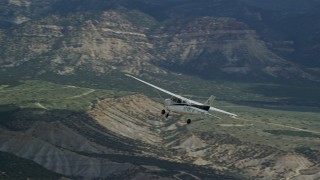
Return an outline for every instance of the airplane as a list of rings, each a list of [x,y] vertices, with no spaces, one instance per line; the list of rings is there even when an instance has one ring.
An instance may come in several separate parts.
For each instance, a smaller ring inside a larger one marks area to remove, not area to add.
[[[167,94],[173,96],[169,99],[165,99],[164,102],[165,109],[162,110],[160,114],[165,115],[166,119],[168,117],[170,112],[173,112],[181,115],[188,114],[194,114],[207,115],[217,117],[210,113],[209,114],[209,110],[214,111],[215,111],[226,114],[232,117],[236,117],[238,115],[216,108],[211,106],[212,103],[214,99],[214,96],[210,96],[208,100],[206,102],[202,103],[186,98],[180,95],[178,95],[166,90],[147,82],[140,79],[129,74],[125,74],[125,75],[143,83],[154,88]],[[187,124],[191,124],[191,119],[187,119]],[[166,110],[168,111],[166,114]]]

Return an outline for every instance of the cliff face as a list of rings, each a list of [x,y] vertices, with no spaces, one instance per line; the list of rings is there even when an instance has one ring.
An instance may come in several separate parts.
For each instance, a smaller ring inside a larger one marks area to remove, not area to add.
[[[78,14],[69,16],[65,18],[58,16],[54,16],[44,19],[40,22],[33,22],[27,23],[13,32],[11,36],[5,33],[4,40],[6,42],[3,46],[4,52],[1,59],[4,66],[11,67],[19,66],[23,63],[30,63],[39,68],[61,74],[73,73],[77,69],[82,69],[90,72],[99,73],[106,73],[116,69],[131,71],[132,69],[138,71],[144,68],[148,67],[148,61],[154,56],[148,52],[153,47],[148,41],[145,32],[147,27],[139,26],[128,20],[130,15],[135,15],[134,12],[127,14],[114,11],[110,11],[95,15],[100,17],[92,18],[93,14]],[[146,21],[153,23],[151,18],[145,17]],[[156,67],[149,68],[157,69]]]
[[[267,47],[278,55],[287,60],[308,67],[319,67],[320,63],[319,58],[319,24],[314,20],[319,18],[320,14],[318,10],[320,6],[320,1],[316,0],[295,0],[273,1],[237,0],[224,1],[216,0],[201,0],[197,1],[185,0],[177,2],[167,1],[163,3],[158,3],[141,0],[136,0],[150,8],[143,8],[134,6],[149,14],[152,14],[160,19],[177,17],[181,18],[210,16],[211,17],[229,17],[234,18],[249,25],[251,29],[255,30],[263,41],[266,42]],[[158,10],[152,7],[158,5]],[[161,15],[157,16],[154,12]]]
[[[7,1],[0,5],[3,9],[8,8],[2,17],[10,16],[14,20],[6,19],[6,23],[13,24],[8,27],[3,27],[0,32],[2,54],[0,54],[1,70],[5,72],[11,69],[22,69],[27,67],[33,76],[40,75],[50,72],[63,75],[72,74],[79,70],[96,74],[107,74],[113,72],[127,72],[138,74],[145,71],[149,72],[164,73],[170,70],[199,75],[208,78],[215,78],[219,77],[233,79],[237,78],[244,79],[267,79],[271,78],[280,79],[289,79],[318,80],[316,69],[306,70],[276,54],[277,46],[272,46],[274,51],[270,51],[270,43],[266,43],[247,23],[232,17],[245,12],[243,5],[236,4],[240,11],[232,11],[233,3],[216,2],[208,6],[216,9],[222,6],[228,7],[220,15],[207,13],[203,16],[199,15],[183,17],[179,16],[189,12],[185,8],[195,4],[188,2],[182,6],[174,6],[164,11],[167,15],[162,16],[167,18],[161,21],[150,12],[144,12],[143,5],[131,4],[125,1],[117,3],[112,2],[106,3],[98,2],[72,2],[73,8],[63,8],[61,1],[56,1],[45,1],[41,3],[34,1],[27,2],[23,1]],[[204,12],[208,12],[207,1],[197,4],[202,7]],[[253,18],[258,16],[249,8],[247,17]],[[162,8],[161,4],[152,4],[141,1],[147,6]]]
[[[193,19],[186,21],[179,20],[171,22],[166,26],[158,29],[158,35],[154,38],[158,48],[163,50],[161,54],[166,57],[167,61],[162,63],[168,67],[177,68],[185,72],[189,72],[200,75],[207,78],[223,76],[255,78],[271,76],[279,78],[288,79],[295,77],[300,77],[304,79],[314,79],[314,77],[300,69],[299,67],[280,57],[268,49],[265,43],[258,36],[254,30],[250,29],[247,25],[232,18],[221,18],[203,17]]]

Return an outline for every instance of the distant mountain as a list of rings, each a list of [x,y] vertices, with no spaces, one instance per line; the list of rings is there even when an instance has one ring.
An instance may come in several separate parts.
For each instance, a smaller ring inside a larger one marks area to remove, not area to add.
[[[159,18],[177,17],[200,16],[225,17],[232,17],[247,24],[258,33],[261,38],[265,41],[270,49],[282,57],[286,59],[307,67],[319,67],[320,65],[319,43],[320,25],[316,19],[320,19],[320,13],[318,10],[320,6],[320,0],[286,0],[282,1],[244,0],[217,1],[205,0],[196,1],[186,0],[181,1],[165,2],[160,5],[161,17]],[[140,6],[142,11],[152,14],[155,5],[142,0],[138,0],[140,3],[145,2],[144,6]],[[150,6],[148,8],[144,7],[148,5]],[[159,17],[159,15],[155,15],[155,17]],[[159,10],[154,12],[158,13]]]
[[[263,39],[268,42],[268,47],[272,50],[281,55],[287,59],[307,67],[320,67],[320,48],[319,40],[320,38],[320,24],[316,19],[320,19],[320,11],[319,13],[320,4],[320,0],[298,0],[292,1],[288,0],[280,1],[264,1],[242,0],[250,5],[256,7],[260,8],[265,11],[261,13],[261,20],[260,27],[255,27],[259,32]]]
[[[261,8],[262,9],[273,10],[286,12],[295,13],[299,13],[306,12],[310,10],[316,10],[317,6],[319,6],[320,1],[318,0],[281,0],[283,1],[271,0],[267,1],[261,0],[239,0],[249,5]]]
[[[318,23],[312,23],[319,13],[312,9],[318,5],[318,1],[311,1],[302,6],[300,11],[296,10],[297,6],[290,9],[282,8],[287,6],[283,1],[277,9],[274,2],[266,3],[261,1],[239,0],[226,1],[214,0],[203,0],[195,2],[190,0],[160,1],[133,0],[129,1],[74,0],[67,3],[60,0],[42,1],[31,0],[27,1],[18,0],[1,2],[0,7],[1,11],[0,22],[1,29],[0,34],[2,54],[0,54],[1,72],[7,72],[14,68],[40,75],[50,72],[58,74],[72,74],[79,70],[99,74],[114,72],[120,72],[140,73],[144,71],[163,73],[167,71],[177,71],[209,78],[247,79],[277,79],[306,80],[319,81],[318,73],[319,55],[317,36],[320,38]],[[302,30],[296,22],[305,22],[306,26]],[[311,71],[305,67],[314,67]]]

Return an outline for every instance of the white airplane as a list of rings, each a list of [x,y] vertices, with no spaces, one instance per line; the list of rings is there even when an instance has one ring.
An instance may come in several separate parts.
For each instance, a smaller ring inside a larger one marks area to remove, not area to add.
[[[210,96],[208,100],[204,103],[197,102],[179,95],[173,93],[159,87],[147,82],[140,79],[129,74],[124,74],[127,76],[137,80],[143,83],[163,92],[167,94],[172,96],[173,97],[169,99],[165,99],[164,104],[164,105],[166,109],[166,110],[164,110],[161,111],[161,114],[165,115],[167,117],[169,116],[169,112],[173,112],[179,114],[183,115],[184,114],[194,114],[209,115],[214,116],[213,114],[209,113],[209,110],[215,111],[229,115],[233,117],[236,117],[237,115],[217,108],[210,106],[214,99],[214,96]],[[187,119],[187,124],[191,124],[191,119]],[[167,109],[168,113],[166,115],[166,111]]]

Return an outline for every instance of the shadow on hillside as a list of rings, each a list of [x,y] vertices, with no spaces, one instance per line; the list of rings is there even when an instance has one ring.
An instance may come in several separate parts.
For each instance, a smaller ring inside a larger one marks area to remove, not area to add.
[[[67,110],[63,110],[57,109],[49,110],[38,108],[21,108],[12,104],[7,105],[0,105],[0,126],[4,127],[12,131],[25,131],[32,127],[35,123],[40,121],[45,122],[60,122],[74,131],[80,134],[85,137],[89,140],[101,145],[109,147],[112,146],[112,148],[121,151],[126,151],[135,152],[139,150],[135,145],[135,143],[130,140],[112,133],[98,123],[84,112],[80,112]],[[92,129],[88,128],[91,127]]]
[[[48,110],[37,108],[21,108],[13,104],[9,104],[7,105],[0,105],[0,125],[1,125],[13,131],[22,131],[26,130],[32,126],[35,122],[40,121],[50,122],[63,120],[64,119],[71,115],[77,113],[72,111],[64,110]]]

